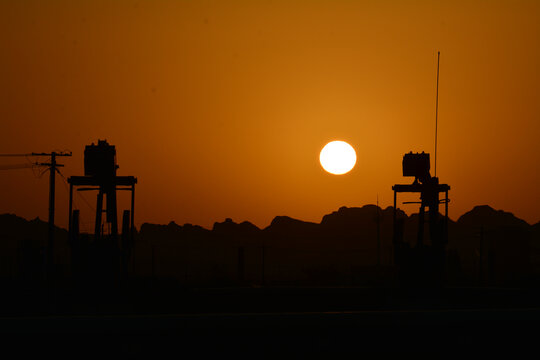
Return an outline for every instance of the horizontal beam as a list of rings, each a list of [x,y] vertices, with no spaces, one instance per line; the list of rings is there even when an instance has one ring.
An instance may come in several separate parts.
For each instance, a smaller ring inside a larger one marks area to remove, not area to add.
[[[396,192],[420,192],[428,190],[431,186],[430,185],[418,184],[397,184],[391,187]],[[438,184],[435,189],[439,192],[445,192],[449,190],[450,190],[450,186],[446,184]]]
[[[66,153],[68,152],[54,152],[54,155],[57,156],[68,156],[68,157],[72,156],[72,152]],[[35,153],[33,152],[29,155],[32,156],[52,156],[53,153]]]
[[[47,166],[49,167],[53,165],[50,163],[35,163],[36,166]],[[56,167],[64,167],[64,165],[62,164],[55,164]]]
[[[100,187],[90,187],[86,188],[78,188],[77,191],[96,191],[100,190]],[[129,187],[130,188],[121,188],[117,187],[116,190],[122,190],[129,191],[133,191],[133,188]]]
[[[98,178],[91,176],[72,176],[68,178],[68,183],[78,186],[78,185],[95,186],[106,185],[110,181],[116,185],[132,186],[137,183],[137,178],[133,176],[117,176],[112,179],[105,179]]]

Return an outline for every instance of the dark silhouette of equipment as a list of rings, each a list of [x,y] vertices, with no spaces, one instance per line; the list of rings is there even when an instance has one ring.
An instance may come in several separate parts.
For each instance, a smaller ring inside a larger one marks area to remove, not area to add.
[[[109,253],[114,259],[120,249],[123,270],[127,272],[127,255],[133,241],[134,231],[134,206],[135,186],[137,179],[133,176],[117,176],[116,150],[114,145],[108,144],[106,140],[99,140],[97,145],[93,144],[85,146],[84,159],[84,176],[71,176],[68,180],[70,187],[69,210],[69,230],[70,238],[76,250],[79,236],[78,232],[79,226],[78,222],[79,218],[78,211],[73,211],[73,188],[79,186],[85,186],[77,189],[79,191],[98,191],[97,197],[94,232],[94,243],[102,245],[98,248],[99,253]],[[122,240],[119,244],[118,231],[117,190],[124,190],[131,191],[131,210],[125,210],[122,219]],[[103,222],[102,215],[104,211],[106,215],[104,221],[110,225],[110,233],[106,236],[103,230]],[[103,199],[105,195],[106,204],[105,212],[103,209]],[[111,263],[116,263],[115,259]]]
[[[413,184],[407,185],[396,184],[392,188],[394,192],[393,229],[394,261],[398,268],[402,281],[408,283],[415,282],[419,285],[433,285],[442,284],[444,280],[446,257],[445,252],[448,236],[448,193],[450,186],[446,184],[440,184],[437,175],[437,150],[439,78],[440,53],[438,50],[437,57],[436,96],[435,119],[435,150],[434,165],[435,177],[430,176],[430,155],[426,153],[409,153],[404,155],[402,164],[403,176],[415,178]],[[397,193],[420,193],[420,202],[403,202],[406,203],[420,203],[418,218],[418,228],[416,244],[413,248],[403,241],[403,223],[401,219],[397,219]],[[428,212],[428,220],[430,244],[424,244],[425,212],[427,206]],[[439,203],[445,203],[445,214],[443,219],[439,219]],[[441,201],[438,196],[441,192],[445,193],[445,198]]]
[[[403,156],[403,176],[414,177],[414,182],[408,185],[398,184],[391,187],[394,192],[393,234],[394,250],[394,261],[398,268],[402,279],[406,282],[418,282],[422,285],[434,284],[441,284],[444,279],[445,265],[445,249],[448,237],[448,193],[450,186],[446,184],[439,184],[439,178],[430,176],[430,158],[428,153],[410,153]],[[397,193],[420,193],[420,202],[404,202],[408,203],[420,203],[418,218],[418,228],[416,245],[412,247],[403,240],[403,224],[397,217]],[[428,220],[430,244],[426,244],[424,240],[425,213],[428,208]],[[439,206],[442,202],[445,206],[444,218],[440,219]],[[445,194],[445,198],[441,200],[438,196],[441,192]]]
[[[56,172],[59,172],[58,168],[65,166],[56,162],[56,157],[72,157],[72,152],[53,152],[49,153],[36,153],[34,152],[26,154],[0,154],[3,157],[23,157],[46,156],[50,157],[50,161],[42,163],[38,162],[27,164],[19,164],[12,166],[5,167],[2,169],[15,169],[26,168],[34,166],[38,166],[47,167],[50,175],[49,186],[49,201],[48,224],[48,240],[47,247],[46,270],[45,277],[50,281],[52,277],[54,262],[54,245],[55,199],[55,178]]]

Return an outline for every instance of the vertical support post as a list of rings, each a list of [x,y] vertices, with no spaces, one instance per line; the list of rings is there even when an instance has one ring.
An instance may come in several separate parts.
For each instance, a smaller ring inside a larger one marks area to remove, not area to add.
[[[445,193],[445,216],[444,241],[446,244],[448,241],[448,205],[449,201],[448,196],[448,190],[446,190]]]
[[[114,243],[114,247],[118,246],[117,241],[118,243],[118,222],[117,205],[116,186],[113,180],[113,182],[106,190],[107,204],[106,215],[107,222],[109,222],[111,226],[111,236]]]
[[[135,243],[135,226],[134,219],[135,197],[135,183],[133,183],[131,187],[131,210],[130,214],[131,218],[130,225],[130,235],[131,250],[130,248],[131,254],[130,253],[132,260],[133,258],[132,265],[133,271],[135,266],[134,262],[135,257],[133,253],[135,250],[134,251]]]
[[[397,201],[397,192],[398,191],[394,190],[393,210],[393,241],[396,242],[397,242],[397,225],[396,221],[397,213],[396,207]]]
[[[72,226],[73,238],[76,239],[78,238],[80,230],[80,225],[79,227],[80,221],[80,215],[79,210],[74,210],[72,216]]]
[[[131,244],[130,217],[130,210],[124,210],[122,218],[122,224],[121,245],[120,250],[121,256],[122,278],[125,279],[128,273],[128,267],[132,242]]]
[[[73,185],[74,184],[70,183],[69,196],[68,219],[68,242],[71,247],[71,260],[72,276],[76,277],[75,276],[76,272],[77,252],[76,247],[77,245],[74,240],[75,239],[73,231],[73,212],[72,208],[73,194]],[[78,210],[77,215],[78,217]]]
[[[68,233],[71,239],[72,231],[72,225],[73,227],[72,219],[73,213],[72,215],[73,209],[72,211],[73,205],[73,185],[74,184],[70,183],[69,196],[69,205],[68,228]]]
[[[429,209],[428,217],[430,242],[432,247],[438,249],[437,251],[444,249],[445,238],[443,234],[444,228],[444,220],[440,221],[439,218],[439,192],[438,187],[439,183],[438,178],[434,177],[431,180],[430,186],[427,186],[427,205]]]
[[[96,242],[101,236],[101,225],[102,217],[103,197],[103,191],[100,187],[100,189],[97,196],[96,213],[95,226],[94,232]]]
[[[424,230],[425,214],[425,207],[423,203],[420,207],[420,209],[418,219],[418,230],[417,243],[417,247],[422,247],[423,245]]]
[[[448,218],[448,190],[446,190],[445,193],[445,217]]]
[[[50,174],[49,193],[49,207],[48,230],[48,235],[47,258],[47,273],[50,281],[52,277],[53,268],[54,264],[54,223],[55,201],[55,184],[56,162],[56,153],[52,151],[51,156],[51,161],[49,170]]]
[[[129,246],[129,242],[130,222],[130,212],[129,210],[125,210],[123,211],[122,222],[122,232],[121,237],[122,241],[121,246],[122,251],[126,250]]]
[[[396,209],[397,203],[397,192],[394,188],[393,207],[393,248],[392,246],[393,252],[393,259],[394,265],[397,265],[397,258],[396,260],[397,254],[397,248],[398,244],[397,237],[398,236],[397,231],[397,207]]]
[[[134,217],[135,197],[135,184],[132,184],[131,191],[131,214],[130,212],[131,218],[131,239],[133,245],[134,240],[135,226],[134,221]]]
[[[81,274],[81,263],[82,253],[81,245],[79,239],[79,210],[75,210],[71,215],[70,220],[71,220],[70,231],[71,255],[72,276],[78,280]]]

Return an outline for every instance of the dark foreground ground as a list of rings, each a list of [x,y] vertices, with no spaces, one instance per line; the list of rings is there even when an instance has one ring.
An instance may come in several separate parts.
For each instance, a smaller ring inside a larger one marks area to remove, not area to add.
[[[540,342],[540,297],[538,291],[518,289],[467,288],[436,290],[410,290],[355,288],[231,288],[227,289],[194,289],[172,294],[154,289],[145,293],[118,296],[113,293],[65,293],[47,294],[34,298],[10,295],[12,300],[19,299],[19,305],[13,304],[11,313],[4,296],[3,315],[0,319],[0,351],[27,354],[77,357],[114,355],[137,356],[169,356],[194,358],[205,355],[241,355],[250,357],[324,354],[327,358],[339,355],[367,355],[371,358],[390,357],[405,353],[418,355],[424,358],[467,358],[472,356],[529,354],[536,358]],[[84,306],[81,296],[88,300]]]

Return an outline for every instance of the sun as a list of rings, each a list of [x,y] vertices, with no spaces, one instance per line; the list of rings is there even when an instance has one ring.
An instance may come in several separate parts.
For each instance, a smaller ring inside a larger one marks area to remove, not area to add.
[[[347,173],[352,170],[356,163],[356,154],[354,148],[346,142],[342,141],[332,141],[325,145],[321,151],[319,157],[321,165],[325,171],[335,175],[341,175]]]

